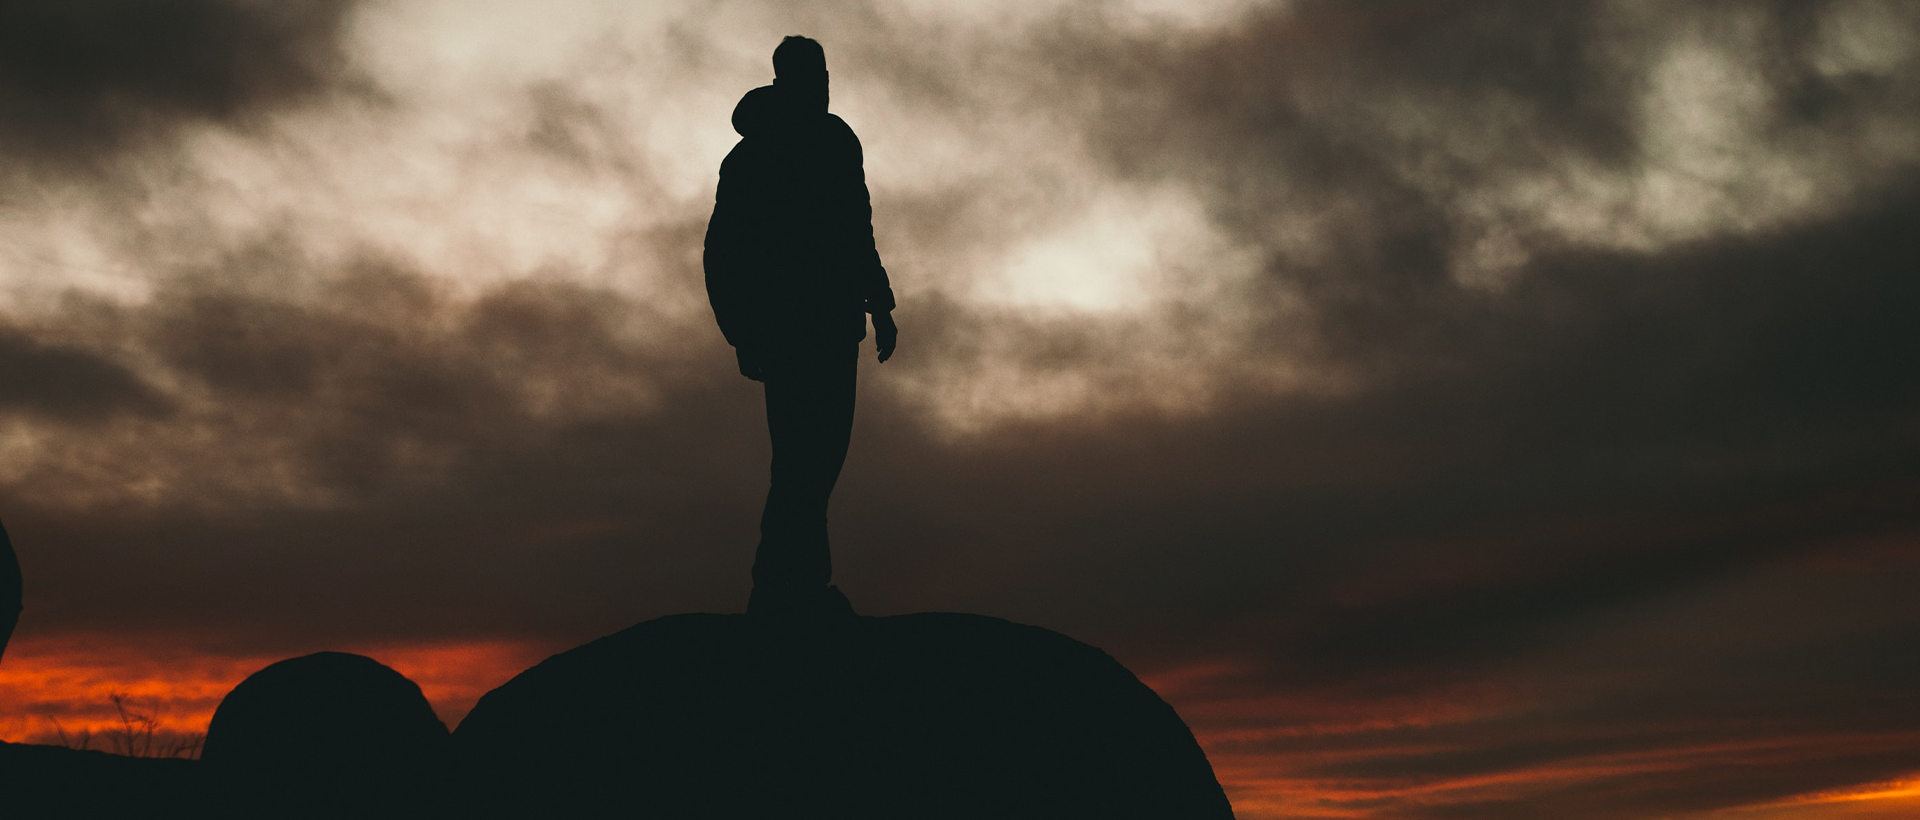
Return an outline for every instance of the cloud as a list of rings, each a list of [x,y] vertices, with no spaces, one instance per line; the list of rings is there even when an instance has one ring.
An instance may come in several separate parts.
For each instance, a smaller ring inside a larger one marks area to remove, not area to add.
[[[138,279],[130,295],[17,277],[0,338],[0,493],[35,594],[22,635],[138,634],[246,659],[340,645],[508,643],[557,650],[648,616],[742,605],[767,456],[758,390],[735,375],[699,288],[698,242],[735,95],[765,79],[765,51],[792,29],[826,39],[840,109],[865,140],[883,252],[902,296],[900,357],[863,369],[857,437],[833,512],[837,577],[862,611],[983,610],[1089,639],[1160,682],[1235,780],[1235,798],[1403,817],[1497,816],[1579,803],[1590,818],[1670,814],[1844,786],[1911,768],[1910,601],[1920,400],[1916,290],[1920,23],[1903,3],[1738,4],[1386,2],[1250,5],[1167,28],[1078,4],[977,21],[955,10],[725,5],[690,13],[558,9],[551,30],[456,7],[384,6],[341,48],[346,7],[185,6],[199,30],[243,33],[207,66],[272,45],[263,76],[150,87],[117,62],[0,135],[18,153],[91,121],[115,124],[62,156],[105,156],[202,121],[246,126],[181,140],[168,174],[29,215],[84,231],[7,228]],[[345,52],[392,98],[379,107],[325,100]],[[1076,242],[1100,300],[1034,296]]]
[[[46,163],[56,167],[83,166],[104,155],[164,139],[185,123],[245,124],[262,112],[320,97],[342,78],[345,62],[337,42],[351,7],[351,2],[256,3],[243,0],[192,0],[159,4],[97,0],[50,4],[24,0],[0,4],[0,149],[15,163]]]
[[[0,327],[0,383],[12,386],[0,400],[0,412],[31,413],[48,420],[83,424],[122,414],[149,416],[162,414],[168,405],[156,390],[122,364],[82,348],[42,342],[22,330]]]
[[[1862,4],[1666,8],[1621,3],[1505,4],[1386,3],[1357,9],[1345,4],[1296,4],[1251,14],[1239,25],[1213,38],[1122,38],[1058,48],[1057,82],[1127,88],[1126,94],[1098,95],[1087,126],[1108,165],[1131,176],[1186,181],[1198,187],[1211,218],[1266,260],[1264,286],[1245,295],[1279,305],[1288,296],[1311,305],[1306,315],[1278,314],[1274,340],[1372,369],[1428,338],[1454,337],[1461,309],[1502,310],[1502,293],[1537,257],[1606,250],[1654,250],[1787,228],[1906,188],[1919,157],[1905,150],[1879,151],[1881,129],[1912,134],[1914,118],[1890,112],[1916,91],[1900,69],[1914,58],[1910,45],[1876,61],[1852,60],[1863,28],[1914,29],[1912,16],[1894,6]]]

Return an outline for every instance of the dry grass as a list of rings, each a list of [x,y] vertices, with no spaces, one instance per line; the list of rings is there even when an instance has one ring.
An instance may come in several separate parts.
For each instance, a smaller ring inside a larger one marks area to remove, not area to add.
[[[148,702],[144,710],[127,695],[113,692],[109,697],[115,709],[119,723],[106,731],[97,733],[91,727],[69,734],[57,719],[49,718],[54,726],[59,745],[74,750],[91,750],[97,742],[103,744],[101,751],[137,758],[169,758],[198,759],[205,739],[205,732],[182,734],[162,731],[159,716],[164,710],[157,700]]]

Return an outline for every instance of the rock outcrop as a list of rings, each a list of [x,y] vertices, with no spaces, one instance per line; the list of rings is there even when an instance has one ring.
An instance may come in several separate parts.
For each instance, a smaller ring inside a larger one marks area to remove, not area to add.
[[[463,807],[494,816],[730,818],[809,817],[860,818],[1231,818],[1231,809],[1200,747],[1171,708],[1110,656],[1055,632],[977,615],[920,614],[885,618],[844,617],[801,624],[739,615],[679,615],[653,620],[548,659],[485,696],[454,733]]]
[[[223,699],[210,723],[200,762],[210,789],[210,809],[217,815],[258,817],[433,816],[442,797],[450,735],[414,682],[369,657],[324,651],[275,663],[246,678]]]
[[[95,750],[82,750],[0,741],[0,818],[44,820],[165,817],[198,814],[188,808],[198,803],[198,764],[192,760],[136,758]]]

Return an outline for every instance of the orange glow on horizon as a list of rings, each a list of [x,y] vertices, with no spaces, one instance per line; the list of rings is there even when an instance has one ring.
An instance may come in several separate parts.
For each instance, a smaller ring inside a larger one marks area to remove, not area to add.
[[[1436,805],[1520,799],[1543,788],[1601,781],[1616,777],[1794,759],[1848,738],[1785,739],[1775,742],[1657,750],[1647,752],[1599,756],[1501,772],[1415,782],[1379,780],[1332,781],[1285,774],[1313,762],[1291,754],[1263,755],[1220,750],[1203,734],[1198,735],[1241,820],[1279,820],[1283,818],[1367,818],[1377,816],[1388,804]],[[1689,816],[1733,820],[1872,820],[1920,817],[1920,774],[1908,779],[1805,794],[1754,806],[1729,807]],[[1866,745],[1909,749],[1920,737],[1893,735],[1855,738]]]
[[[1756,805],[1717,810],[1695,815],[1688,820],[1909,820],[1920,815],[1920,771],[1903,779],[1860,785],[1848,788],[1822,791]]]
[[[1627,778],[1677,776],[1732,767],[1785,767],[1830,756],[1836,750],[1893,752],[1920,746],[1920,732],[1799,734],[1651,747],[1513,765],[1509,768],[1448,776],[1331,778],[1321,772],[1348,762],[1473,751],[1459,740],[1473,723],[1499,724],[1542,705],[1500,686],[1468,687],[1404,698],[1362,698],[1336,691],[1275,693],[1245,682],[1259,679],[1257,672],[1226,661],[1205,661],[1141,676],[1189,723],[1242,820],[1293,818],[1347,819],[1405,815],[1410,810],[1529,799],[1542,794]],[[1798,796],[1756,807],[1727,807],[1688,817],[1742,820],[1877,820],[1920,816],[1919,778]]]
[[[38,638],[17,635],[0,666],[0,740],[59,745],[63,733],[70,739],[89,732],[96,738],[92,748],[111,748],[102,741],[122,725],[111,696],[123,694],[132,710],[152,714],[159,736],[202,734],[223,696],[249,675],[274,662],[307,653],[225,655],[188,648],[89,636]],[[413,680],[449,728],[455,727],[482,695],[552,653],[556,648],[516,641],[457,641],[453,642],[336,647],[374,658]]]
[[[1825,792],[1810,796],[1801,802],[1814,803],[1847,802],[1909,798],[1920,798],[1920,773],[1908,779],[1886,784],[1875,784],[1854,790],[1835,792]]]
[[[1242,820],[1293,818],[1357,820],[1424,806],[1521,799],[1545,790],[1632,776],[1742,765],[1789,765],[1841,748],[1856,750],[1911,748],[1920,742],[1914,733],[1808,735],[1597,754],[1456,777],[1330,779],[1309,773],[1331,761],[1451,751],[1450,743],[1342,744],[1339,750],[1273,747],[1271,743],[1340,735],[1357,738],[1383,730],[1440,726],[1499,716],[1474,698],[1439,699],[1424,705],[1409,701],[1378,710],[1374,720],[1356,720],[1351,704],[1325,703],[1317,716],[1314,698],[1235,697],[1228,683],[1238,670],[1217,664],[1163,671],[1147,679],[1189,721]],[[120,725],[109,695],[126,694],[136,708],[153,710],[162,736],[202,733],[221,698],[248,675],[275,661],[305,652],[278,655],[218,654],[185,647],[94,637],[28,638],[12,644],[0,668],[0,740],[52,744],[91,730],[94,748],[113,750],[105,739]],[[560,648],[519,641],[465,640],[341,648],[375,658],[415,681],[450,729],[487,692]],[[1920,815],[1920,772],[1909,778],[1802,795],[1758,805],[1730,807],[1689,815],[1692,820],[1886,820]]]
[[[1901,780],[1878,783],[1864,784],[1850,788],[1824,791],[1766,804],[1757,808],[1766,808],[1880,801],[1920,801],[1920,772]]]

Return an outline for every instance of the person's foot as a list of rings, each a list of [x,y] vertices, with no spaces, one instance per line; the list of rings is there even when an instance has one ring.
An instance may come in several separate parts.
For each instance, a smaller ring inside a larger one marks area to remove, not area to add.
[[[748,615],[801,619],[851,617],[855,614],[848,600],[836,586],[794,586],[757,584],[752,591],[747,609]]]

